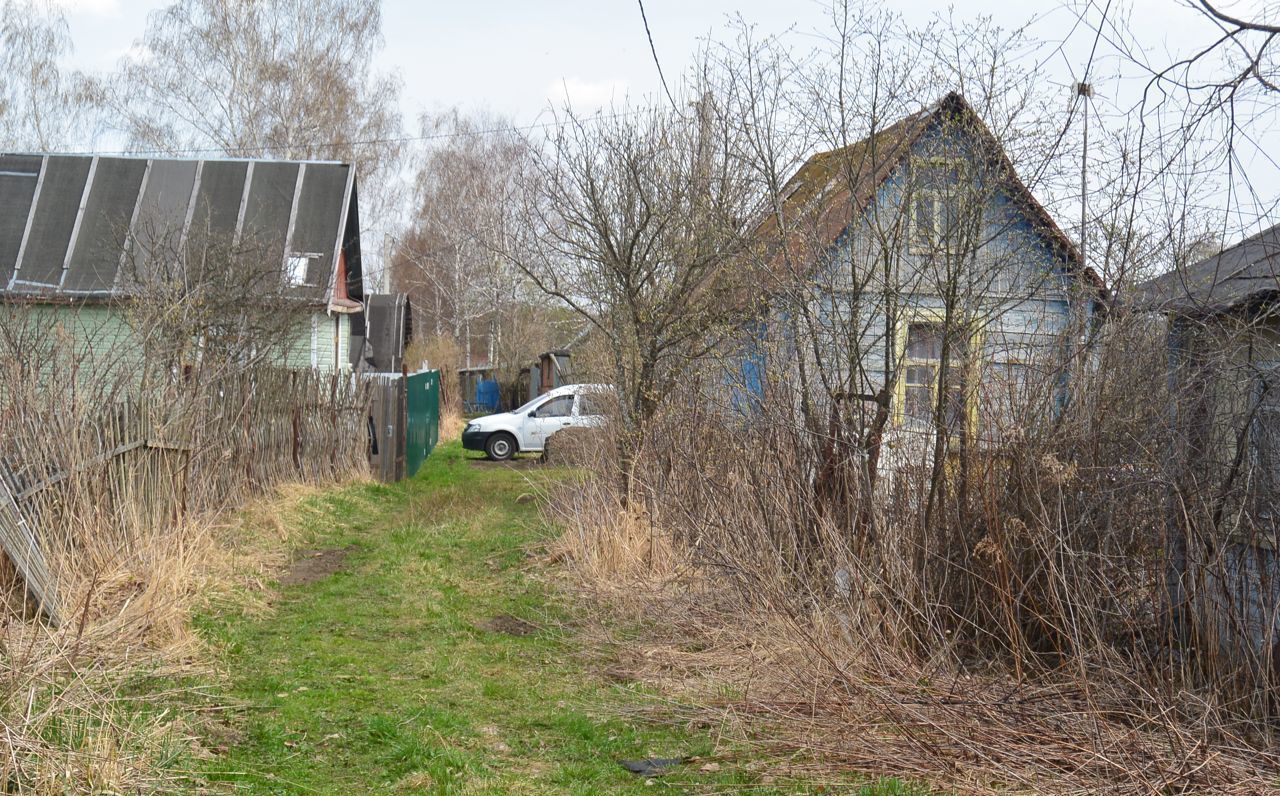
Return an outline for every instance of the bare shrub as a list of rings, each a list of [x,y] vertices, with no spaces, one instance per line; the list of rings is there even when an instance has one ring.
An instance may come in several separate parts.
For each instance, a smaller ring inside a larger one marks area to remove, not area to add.
[[[193,711],[151,711],[137,689],[139,678],[170,673],[205,675],[199,642],[191,631],[190,614],[239,561],[217,536],[217,518],[291,482],[330,483],[366,473],[368,400],[364,385],[345,375],[280,369],[303,306],[281,295],[255,296],[251,303],[223,293],[281,285],[278,269],[263,282],[234,269],[207,292],[176,276],[139,285],[134,305],[85,304],[78,307],[0,303],[0,490],[0,525],[9,541],[31,543],[23,563],[49,575],[26,579],[10,568],[5,573],[11,617],[0,631],[0,704],[6,736],[0,778],[27,793],[126,792],[178,788],[173,762],[191,748],[189,720],[207,697],[179,690],[165,698],[191,701]]]
[[[624,609],[667,616],[675,627],[652,635],[634,662],[651,677],[689,689],[706,712],[769,725],[777,750],[816,753],[821,765],[876,775],[895,774],[980,793],[1021,787],[1039,792],[1264,791],[1280,776],[1280,759],[1269,751],[1274,687],[1202,635],[1188,645],[1170,619],[1167,506],[1178,465],[1172,454],[1170,412],[1187,397],[1169,392],[1163,325],[1143,316],[1114,317],[1091,354],[1074,372],[1070,399],[1036,416],[1029,401],[987,445],[945,455],[942,494],[928,524],[922,519],[933,451],[882,463],[878,488],[837,490],[822,476],[828,433],[806,431],[793,398],[796,387],[774,379],[756,407],[744,413],[721,388],[692,383],[668,396],[636,468],[645,509],[618,510],[606,459],[584,469],[604,474],[565,489],[551,505],[556,520],[568,527],[555,548],[585,580]],[[1054,391],[1056,382],[1025,387]]]

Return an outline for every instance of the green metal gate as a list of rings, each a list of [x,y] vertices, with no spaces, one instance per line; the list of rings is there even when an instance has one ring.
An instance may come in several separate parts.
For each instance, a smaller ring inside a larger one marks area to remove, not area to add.
[[[440,371],[432,370],[409,375],[406,380],[407,406],[406,454],[405,459],[407,477],[413,477],[436,445],[439,437],[440,391]]]

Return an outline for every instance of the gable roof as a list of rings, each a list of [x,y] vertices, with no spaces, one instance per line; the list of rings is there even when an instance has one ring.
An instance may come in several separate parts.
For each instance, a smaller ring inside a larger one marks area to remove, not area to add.
[[[813,154],[786,183],[782,190],[782,215],[811,225],[819,249],[833,244],[847,229],[853,219],[860,218],[871,206],[879,189],[908,156],[929,129],[939,122],[961,120],[981,134],[995,159],[996,171],[1002,174],[1014,200],[1038,229],[1064,257],[1071,275],[1083,278],[1100,293],[1106,289],[1095,270],[1084,266],[1077,248],[1018,176],[1009,158],[979,116],[958,92],[951,92],[932,106],[908,116],[862,140],[838,149]],[[805,251],[805,242],[790,240],[786,244],[794,260],[811,266],[818,251]],[[756,228],[758,240],[777,236],[778,217],[770,213]],[[776,268],[785,258],[780,246],[769,256]]]
[[[1135,288],[1130,303],[1139,308],[1194,314],[1210,314],[1224,311],[1256,301],[1280,297],[1280,224],[1260,232],[1221,252],[1184,269],[1170,272],[1143,283]]]
[[[47,154],[0,154],[0,299],[36,301],[112,299],[128,295],[136,261],[168,231],[187,245],[197,245],[202,235],[219,235],[235,241],[251,238],[269,260],[279,258],[282,280],[287,256],[309,255],[305,284],[287,289],[286,294],[345,313],[359,310],[361,271],[354,167],[344,163],[254,160],[202,160]]]

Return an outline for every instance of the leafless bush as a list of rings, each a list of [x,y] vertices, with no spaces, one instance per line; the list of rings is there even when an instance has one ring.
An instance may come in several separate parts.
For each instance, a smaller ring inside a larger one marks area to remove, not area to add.
[[[729,399],[720,379],[694,380],[669,397],[636,474],[647,500],[619,511],[607,460],[592,466],[604,475],[568,489],[553,504],[558,521],[569,525],[558,550],[594,585],[648,584],[624,590],[622,600],[667,604],[683,635],[718,650],[685,678],[734,678],[733,648],[750,642],[756,662],[745,697],[728,702],[708,690],[704,704],[779,725],[786,745],[817,753],[827,764],[873,774],[900,774],[985,792],[1007,786],[1068,792],[1257,791],[1276,781],[1280,760],[1267,750],[1275,702],[1270,676],[1206,635],[1231,624],[1229,589],[1203,590],[1191,628],[1180,628],[1171,616],[1168,501],[1181,467],[1173,454],[1172,411],[1197,403],[1168,389],[1164,330],[1148,316],[1115,317],[1068,394],[1050,411],[1005,416],[997,440],[946,456],[942,496],[928,524],[922,520],[933,450],[919,447],[919,459],[891,457],[875,490],[867,490],[857,466],[847,469],[855,483],[838,485],[829,477],[831,436],[806,430],[793,397],[796,386],[774,381],[751,412]],[[1229,581],[1227,564],[1201,555],[1200,582]],[[1214,493],[1205,488],[1193,505],[1211,512]],[[1025,386],[1055,393],[1057,381]]]
[[[10,552],[26,550],[4,571],[9,618],[0,634],[0,700],[6,733],[0,778],[29,793],[118,791],[174,786],[165,766],[189,735],[178,716],[149,715],[123,688],[142,672],[199,669],[188,619],[219,556],[212,533],[214,518],[291,482],[323,483],[354,477],[366,468],[368,399],[363,385],[346,375],[284,370],[278,364],[300,315],[297,302],[269,293],[248,307],[243,293],[265,287],[241,269],[205,291],[176,276],[139,286],[130,303],[71,306],[0,303],[0,525]]]

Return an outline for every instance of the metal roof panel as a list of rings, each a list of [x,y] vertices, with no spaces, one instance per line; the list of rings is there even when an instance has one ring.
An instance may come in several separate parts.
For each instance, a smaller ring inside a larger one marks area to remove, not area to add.
[[[298,163],[257,163],[255,167],[243,217],[242,242],[245,246],[261,247],[264,259],[283,264],[288,227],[299,169]]]
[[[146,160],[102,158],[96,169],[78,234],[63,287],[72,291],[105,291],[112,289],[127,238],[128,229],[147,165]]]
[[[179,241],[195,184],[197,165],[196,161],[171,161],[157,160],[152,163],[132,227],[129,255],[123,261],[125,271],[116,286],[135,283],[139,275],[151,273],[161,262],[176,259]]]
[[[0,156],[0,287],[7,285],[13,273],[13,269],[27,224],[42,161],[41,157],[23,156]]]
[[[56,288],[60,281],[66,255],[84,195],[84,190],[93,159],[88,157],[49,158],[44,171],[40,192],[27,235],[27,241],[16,276],[17,283],[38,289],[44,286]]]
[[[321,295],[328,286],[334,267],[334,243],[344,217],[349,167],[340,165],[307,165],[299,198],[293,234],[288,243],[288,253],[293,254],[315,254],[308,267],[307,286],[299,291],[309,293],[318,288]]]

